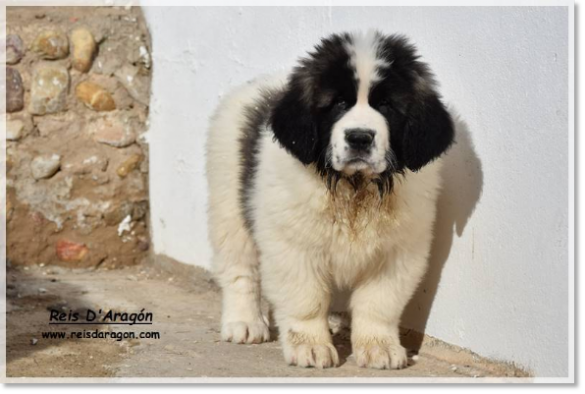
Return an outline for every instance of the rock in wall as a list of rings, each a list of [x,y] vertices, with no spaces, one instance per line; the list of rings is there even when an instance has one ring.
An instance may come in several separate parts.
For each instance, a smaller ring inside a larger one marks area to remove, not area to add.
[[[7,7],[6,66],[6,115],[6,153],[7,187],[6,211],[7,227],[7,256],[12,265],[56,264],[74,267],[113,267],[139,263],[145,258],[149,248],[148,209],[148,151],[143,136],[147,126],[151,80],[150,39],[140,8],[135,7]]]

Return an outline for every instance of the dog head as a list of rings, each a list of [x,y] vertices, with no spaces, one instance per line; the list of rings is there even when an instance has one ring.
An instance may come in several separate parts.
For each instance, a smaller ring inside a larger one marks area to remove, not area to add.
[[[274,107],[270,121],[275,137],[286,150],[306,165],[315,164],[322,174],[352,178],[358,177],[391,184],[392,175],[408,169],[417,171],[446,151],[453,141],[454,133],[452,120],[436,92],[433,77],[427,65],[419,61],[414,47],[402,36],[385,36],[377,32],[362,34],[333,35],[323,40],[293,71],[283,94]]]

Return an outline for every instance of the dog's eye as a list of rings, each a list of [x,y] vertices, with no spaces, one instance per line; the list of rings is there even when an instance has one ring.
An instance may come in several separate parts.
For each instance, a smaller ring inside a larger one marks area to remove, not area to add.
[[[393,111],[393,105],[390,99],[382,99],[376,106],[379,111],[385,113],[389,113]]]
[[[342,96],[339,96],[335,98],[333,102],[333,106],[340,109],[345,109],[348,107],[348,103],[347,102]]]

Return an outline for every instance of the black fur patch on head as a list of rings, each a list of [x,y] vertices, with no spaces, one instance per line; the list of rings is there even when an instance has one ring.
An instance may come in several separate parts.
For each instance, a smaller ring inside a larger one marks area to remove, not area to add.
[[[391,148],[395,155],[398,170],[406,168],[416,172],[450,148],[454,138],[454,126],[450,115],[441,101],[436,89],[434,78],[427,64],[420,61],[415,48],[403,35],[383,36],[379,49],[378,56],[391,66],[379,70],[383,79],[371,89],[369,97],[370,105],[384,115],[390,127]]]
[[[306,165],[316,163],[320,169],[324,169],[331,128],[330,110],[341,102],[355,103],[356,97],[356,86],[353,75],[353,71],[349,64],[350,59],[344,45],[352,41],[348,34],[343,35],[335,35],[323,40],[308,57],[301,60],[299,66],[295,68],[289,80],[284,95],[276,105],[270,119],[270,123],[273,130],[275,139],[290,153]]]
[[[252,183],[257,164],[258,146],[262,130],[267,126],[270,115],[276,102],[280,100],[283,92],[275,89],[266,89],[261,92],[260,97],[256,102],[248,106],[244,109],[246,118],[246,122],[242,130],[242,134],[240,138],[241,171],[240,174],[240,202],[244,219],[248,228],[252,227],[252,218],[249,201],[250,197],[249,193],[252,191],[253,187]]]
[[[377,185],[381,196],[392,191],[395,175],[404,174],[405,169],[417,171],[446,151],[453,141],[454,135],[453,123],[436,90],[432,75],[427,65],[419,60],[415,47],[409,43],[405,37],[396,35],[388,36],[377,33],[377,57],[387,65],[378,69],[381,79],[371,86],[368,97],[369,105],[383,115],[390,129],[390,150],[386,155],[388,169],[370,180]],[[334,192],[336,183],[343,178],[356,188],[364,184],[361,173],[350,178],[331,167],[331,152],[330,142],[333,125],[356,104],[358,84],[347,47],[354,42],[350,34],[336,34],[324,39],[294,70],[283,95],[274,106],[269,122],[276,140],[292,155],[306,165],[314,164],[330,190]]]

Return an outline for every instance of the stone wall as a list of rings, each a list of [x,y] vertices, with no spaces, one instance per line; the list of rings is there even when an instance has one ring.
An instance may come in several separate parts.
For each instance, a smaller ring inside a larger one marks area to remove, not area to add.
[[[12,265],[55,264],[77,267],[113,267],[139,263],[149,250],[148,209],[148,154],[143,135],[147,125],[151,69],[150,40],[140,9],[134,7],[7,7],[6,68],[6,130],[7,204],[7,256]]]

